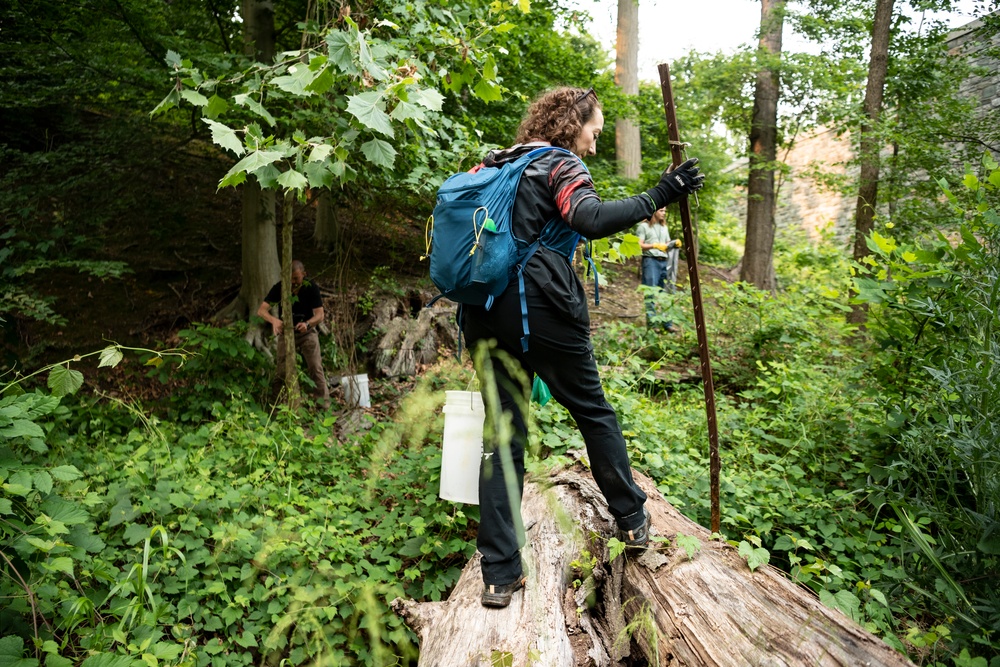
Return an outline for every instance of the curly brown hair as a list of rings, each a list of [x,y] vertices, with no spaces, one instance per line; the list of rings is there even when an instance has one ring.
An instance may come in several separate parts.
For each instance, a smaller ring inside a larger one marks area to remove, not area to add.
[[[596,109],[601,108],[594,89],[587,90],[571,87],[561,87],[544,93],[533,101],[519,127],[515,143],[526,143],[534,141],[545,141],[555,146],[572,150],[584,124],[590,120]]]

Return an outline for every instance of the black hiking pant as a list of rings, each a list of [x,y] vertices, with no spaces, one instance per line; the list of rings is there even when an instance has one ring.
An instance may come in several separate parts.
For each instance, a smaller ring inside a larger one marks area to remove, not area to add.
[[[475,355],[479,342],[495,340],[497,345],[491,351],[492,370],[502,410],[511,415],[514,433],[510,444],[518,498],[523,494],[524,458],[527,429],[522,409],[528,402],[533,374],[537,374],[548,386],[552,396],[571,413],[584,439],[593,474],[620,529],[628,530],[640,527],[644,521],[642,510],[647,495],[633,481],[624,439],[614,411],[605,398],[594,356],[583,290],[579,289],[579,303],[559,307],[530,280],[525,280],[530,333],[528,352],[523,353],[520,341],[523,336],[519,290],[515,282],[489,309],[465,306],[463,310],[463,331],[467,347]],[[481,517],[476,546],[482,555],[482,570],[485,584],[503,585],[516,580],[522,575],[520,552],[524,537],[517,534],[496,437],[490,437],[491,407],[487,399],[485,453],[480,470],[479,493]],[[522,371],[523,377],[515,378],[501,359],[505,356]],[[490,374],[479,368],[479,378],[486,378]]]

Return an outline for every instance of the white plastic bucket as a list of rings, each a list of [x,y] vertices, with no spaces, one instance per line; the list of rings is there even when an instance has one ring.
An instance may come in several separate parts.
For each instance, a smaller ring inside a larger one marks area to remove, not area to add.
[[[478,392],[458,391],[445,391],[446,399],[443,411],[445,416],[439,496],[443,499],[470,504],[478,504],[478,480],[483,451],[483,432],[485,413],[482,398]]]
[[[368,378],[367,374],[362,374],[358,375],[341,377],[341,383],[347,405],[351,407],[362,407],[367,408],[371,406],[368,384]]]

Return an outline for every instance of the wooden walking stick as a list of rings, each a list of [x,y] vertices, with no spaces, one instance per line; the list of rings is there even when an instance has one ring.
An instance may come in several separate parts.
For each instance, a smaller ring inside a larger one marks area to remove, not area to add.
[[[704,389],[710,452],[710,482],[711,530],[716,533],[720,532],[720,502],[719,498],[720,466],[714,387],[708,348],[708,344],[695,249],[695,237],[691,219],[691,213],[687,195],[679,201],[685,251],[687,260],[695,320],[702,378]],[[672,156],[673,167],[677,168],[683,161],[683,144],[680,140],[672,92],[668,65],[664,63],[658,66]]]

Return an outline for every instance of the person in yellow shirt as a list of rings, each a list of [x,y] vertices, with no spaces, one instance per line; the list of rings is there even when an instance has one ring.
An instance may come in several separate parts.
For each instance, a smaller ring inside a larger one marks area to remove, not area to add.
[[[650,219],[639,224],[636,232],[642,252],[642,284],[655,289],[664,290],[671,293],[675,291],[676,270],[679,241],[672,240],[665,222],[665,208],[660,208],[654,212]],[[655,294],[651,291],[647,291],[645,301],[647,328],[658,324],[669,332],[677,331],[673,323],[657,313],[655,305]]]

